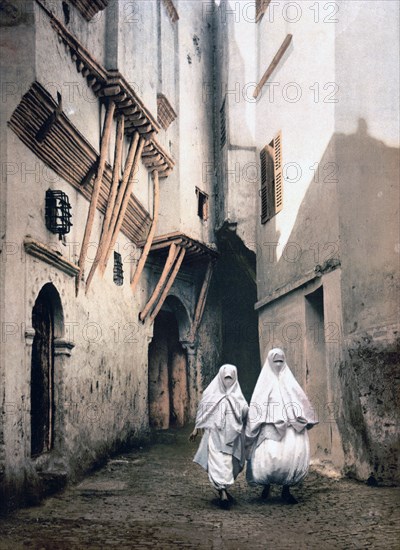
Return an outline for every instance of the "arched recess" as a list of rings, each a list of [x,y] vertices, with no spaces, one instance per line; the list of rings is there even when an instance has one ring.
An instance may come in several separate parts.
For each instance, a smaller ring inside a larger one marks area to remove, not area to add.
[[[149,386],[149,422],[151,427],[157,429],[167,429],[171,427],[183,427],[188,420],[189,408],[189,395],[188,362],[186,348],[181,344],[186,341],[190,331],[190,320],[185,307],[176,296],[168,296],[162,308],[155,319],[154,326],[153,338],[149,346],[148,360]]]
[[[51,283],[47,283],[40,290],[32,310],[32,323],[34,334],[32,345],[30,390],[31,418],[31,456],[35,457],[49,451],[53,448],[55,429],[55,406],[54,357],[55,339],[63,338],[64,330],[64,316],[60,296],[55,286]]]

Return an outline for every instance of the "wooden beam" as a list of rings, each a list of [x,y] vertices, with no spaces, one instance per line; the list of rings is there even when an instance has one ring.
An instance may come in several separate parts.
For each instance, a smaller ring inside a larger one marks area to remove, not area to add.
[[[152,243],[156,229],[158,219],[159,209],[159,186],[158,173],[155,169],[152,173],[153,179],[153,221],[145,244],[135,272],[131,283],[131,287],[134,292],[139,280],[149,253]]]
[[[260,81],[257,85],[253,95],[254,98],[257,98],[261,91],[264,85],[268,80],[279,63],[290,44],[292,39],[292,34],[288,34],[282,44],[274,58],[262,77]]]
[[[111,129],[115,107],[115,103],[111,101],[108,105],[105,120],[100,149],[99,166],[94,184],[90,202],[88,215],[78,263],[83,278],[84,265],[95,215],[105,166],[110,136]],[[76,282],[76,293],[78,293],[80,277],[77,277]]]
[[[119,115],[117,125],[113,169],[111,186],[105,215],[103,221],[102,231],[94,262],[91,267],[86,283],[86,294],[90,286],[93,277],[102,255],[102,248],[109,232],[109,228],[112,214],[117,194],[119,181],[119,177],[121,165],[124,130],[124,115]]]
[[[151,252],[165,248],[169,247],[172,242],[177,245],[182,243],[183,239],[179,238],[172,241],[167,241],[163,243],[154,244],[153,244],[151,248]],[[153,242],[154,243],[154,239]]]
[[[144,322],[153,305],[159,296],[162,290],[168,276],[179,252],[179,248],[173,243],[171,243],[169,248],[169,252],[161,275],[159,280],[148,302],[143,310],[139,315],[139,319]]]
[[[101,252],[101,256],[99,262],[101,274],[104,274],[105,266],[104,260],[107,254],[111,240],[114,227],[117,221],[118,216],[124,193],[130,176],[139,139],[139,134],[135,133],[132,137],[128,154],[126,159],[121,182],[118,188],[116,198],[114,202],[113,208],[106,235],[105,235]]]
[[[121,114],[118,119],[116,135],[114,162],[111,187],[106,214],[104,220],[103,231],[107,232],[110,226],[111,218],[117,195],[121,167],[122,155],[124,132],[124,126],[125,118],[123,114]]]
[[[132,166],[128,183],[125,190],[121,206],[118,215],[116,222],[112,231],[110,226],[109,234],[113,233],[112,234],[106,254],[104,258],[104,262],[103,265],[105,270],[110,254],[113,249],[122,225],[130,198],[132,191],[134,180],[135,173],[140,160],[143,147],[145,140],[141,137],[138,144],[136,152],[134,161]]]
[[[168,281],[155,308],[152,313],[150,318],[150,322],[153,322],[155,318],[160,310],[174,282],[184,258],[186,251],[184,248],[181,248],[175,264],[174,268]]]
[[[214,263],[211,259],[208,264],[202,286],[197,303],[196,307],[195,314],[190,333],[189,337],[189,341],[194,342],[195,337],[203,315],[206,300],[209,288],[213,270],[214,266]]]

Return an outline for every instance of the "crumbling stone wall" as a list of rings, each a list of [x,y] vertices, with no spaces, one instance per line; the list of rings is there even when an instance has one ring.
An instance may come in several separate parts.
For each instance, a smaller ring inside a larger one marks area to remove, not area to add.
[[[399,461],[399,446],[398,429],[400,418],[399,410],[400,380],[399,370],[400,364],[400,341],[398,337],[390,341],[375,340],[369,332],[348,341],[344,360],[340,366],[339,373],[343,398],[341,413],[338,420],[342,435],[345,454],[345,471],[348,475],[363,479],[368,479],[370,483],[400,483]]]

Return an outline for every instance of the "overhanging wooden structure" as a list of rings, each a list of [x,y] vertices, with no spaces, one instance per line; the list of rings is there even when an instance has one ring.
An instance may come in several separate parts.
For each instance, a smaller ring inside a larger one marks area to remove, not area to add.
[[[202,318],[213,269],[214,264],[219,255],[216,249],[208,246],[180,232],[172,233],[155,237],[152,241],[149,252],[150,256],[159,258],[165,263],[160,278],[139,317],[143,323],[149,315],[150,322],[153,322],[161,308],[178,274],[182,264],[191,265],[198,263],[204,267],[204,277],[201,289],[198,298],[192,323],[189,339],[193,343]],[[144,248],[147,242],[143,241],[137,244]]]
[[[13,113],[8,125],[29,149],[61,178],[69,183],[90,201],[93,192],[94,182],[94,177],[86,177],[99,160],[99,154],[73,124],[66,115],[62,112],[57,116],[43,140],[39,141],[37,137],[40,130],[53,113],[58,109],[58,105],[41,84],[34,82]],[[136,243],[144,239],[147,235],[151,225],[150,215],[133,193],[130,197],[121,228],[121,230],[132,242]],[[97,209],[104,214],[106,211],[112,184],[112,170],[109,164],[105,163],[100,190],[97,203]],[[96,167],[93,176],[98,172]]]
[[[79,272],[76,282],[76,291],[78,294],[80,281],[84,279],[84,269],[96,211],[103,204],[104,217],[99,246],[86,283],[86,292],[99,263],[103,272],[120,230],[124,230],[124,222],[132,212],[132,188],[135,174],[141,161],[153,176],[155,195],[158,189],[159,178],[167,177],[173,168],[175,162],[154,137],[159,130],[157,121],[119,71],[105,69],[71,33],[41,0],[36,0],[49,18],[52,27],[66,47],[77,70],[86,79],[88,87],[107,107],[101,139],[100,154],[96,153],[87,141],[70,122],[62,110],[62,98],[58,93],[58,104],[39,83],[34,83],[11,117],[10,126],[29,147],[64,179],[76,186],[81,191],[90,189],[90,194],[84,193],[90,201],[79,257]],[[150,218],[147,213],[146,219],[135,218],[136,238],[129,237],[134,242],[148,233],[153,237],[156,225],[154,214],[150,229]],[[106,159],[114,116],[117,122],[113,170],[107,163]],[[130,142],[130,149],[124,164],[121,157],[124,134]],[[104,179],[107,174],[108,188],[104,193]],[[122,181],[119,186],[119,171],[122,170]],[[158,201],[156,195],[154,201],[158,211]],[[43,118],[37,116],[42,111]]]

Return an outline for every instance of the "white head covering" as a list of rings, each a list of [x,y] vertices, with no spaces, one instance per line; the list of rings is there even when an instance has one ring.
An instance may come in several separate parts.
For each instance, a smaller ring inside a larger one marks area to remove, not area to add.
[[[298,432],[302,432],[308,424],[317,424],[316,413],[304,392],[296,380],[286,362],[284,351],[279,348],[274,348],[269,353],[260,374],[253,392],[246,428],[246,443],[248,447],[256,441],[262,428],[262,438],[257,441],[257,446],[265,437],[278,441],[282,439],[290,425]]]
[[[196,428],[205,428],[222,430],[225,426],[227,419],[231,425],[229,432],[236,435],[240,433],[243,425],[243,421],[248,409],[248,405],[242,393],[237,376],[237,368],[229,364],[225,364],[220,368],[218,373],[204,391],[198,409],[196,419]],[[227,387],[224,383],[227,377],[232,378],[234,382],[231,387]]]

